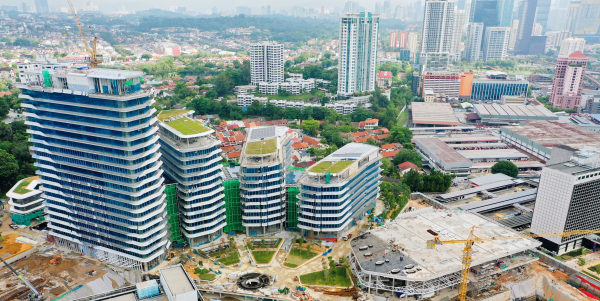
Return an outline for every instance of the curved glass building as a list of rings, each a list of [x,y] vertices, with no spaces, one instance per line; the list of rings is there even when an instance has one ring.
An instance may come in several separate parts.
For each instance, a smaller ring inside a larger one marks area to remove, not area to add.
[[[194,111],[184,110],[168,110],[161,112],[158,116],[160,128],[160,140],[163,165],[166,175],[176,181],[179,214],[180,218],[181,232],[190,246],[198,246],[212,241],[220,237],[226,224],[225,217],[225,207],[222,180],[221,150],[219,146],[220,141],[212,135],[214,131],[200,122],[191,118]]]
[[[160,263],[169,244],[166,205],[159,148],[157,119],[152,116],[155,111],[151,106],[154,102],[149,93],[140,89],[142,72],[106,69],[77,70],[58,66],[54,69],[28,69],[27,81],[17,85],[22,92],[29,131],[33,145],[30,149],[35,159],[42,190],[48,209],[49,234],[59,246],[76,252],[95,257],[107,263],[146,271]]]

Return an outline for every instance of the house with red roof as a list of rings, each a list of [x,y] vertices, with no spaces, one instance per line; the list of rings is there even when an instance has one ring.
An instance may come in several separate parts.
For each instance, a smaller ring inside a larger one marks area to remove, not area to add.
[[[396,156],[395,155],[400,151],[398,150],[394,150],[392,151],[388,151],[382,152],[380,153],[382,157],[392,159]]]
[[[390,71],[379,71],[377,75],[377,85],[380,87],[389,87],[392,85],[393,77],[393,73]]]
[[[402,145],[399,143],[391,143],[389,144],[385,144],[381,146],[381,150],[384,151],[389,151],[398,150],[402,148]]]
[[[296,143],[298,144],[293,144],[292,147],[296,150],[305,150],[309,148],[311,146],[307,143]]]
[[[230,152],[232,153],[227,153],[226,156],[228,160],[236,159],[240,157],[241,156],[241,152]]]
[[[364,130],[372,130],[376,127],[378,126],[379,119],[369,119],[362,122],[360,122],[359,125],[359,129]]]
[[[354,138],[353,141],[359,143],[366,143],[366,141],[370,138],[372,137],[360,137],[358,138]]]
[[[412,169],[413,169],[420,172],[421,170],[417,165],[411,162],[407,161],[397,165],[399,169],[401,174],[405,174],[411,170]]]
[[[324,147],[324,145],[315,139],[307,136],[303,138],[302,141],[309,144],[311,147],[316,148],[320,148]]]

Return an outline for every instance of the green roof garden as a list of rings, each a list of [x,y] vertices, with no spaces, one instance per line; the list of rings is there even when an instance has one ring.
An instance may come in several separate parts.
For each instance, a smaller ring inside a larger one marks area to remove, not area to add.
[[[160,121],[165,121],[163,120],[169,119],[173,117],[185,114],[191,111],[192,110],[164,110],[159,113],[157,117]]]
[[[271,138],[273,139],[265,140],[255,141],[247,143],[245,153],[248,155],[262,155],[272,153],[276,151],[277,149],[277,138]]]
[[[20,184],[13,190],[14,193],[21,194],[25,194],[34,191],[26,188],[31,184],[32,181],[39,179],[39,176],[34,176],[22,180]]]
[[[198,134],[210,131],[210,128],[206,127],[204,124],[199,121],[187,117],[181,118],[171,121],[164,123],[174,129],[180,133],[184,135],[189,135]]]
[[[338,173],[344,170],[349,166],[353,164],[356,161],[322,161],[317,164],[313,166],[308,170],[309,172],[318,173],[324,173],[328,172],[333,173]]]

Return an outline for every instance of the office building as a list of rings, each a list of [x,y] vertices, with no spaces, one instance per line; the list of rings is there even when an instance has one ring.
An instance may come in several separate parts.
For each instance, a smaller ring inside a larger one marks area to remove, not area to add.
[[[481,48],[483,39],[483,35],[484,23],[469,23],[467,30],[467,42],[465,46],[464,56],[468,63],[475,63],[481,59]]]
[[[263,235],[284,230],[286,219],[286,191],[284,187],[286,183],[285,177],[288,169],[292,162],[292,139],[297,137],[297,133],[287,127],[279,126],[271,126],[267,127],[253,127],[248,130],[248,135],[241,154],[239,175],[242,211],[242,224],[245,228],[248,236]]]
[[[485,32],[483,46],[483,60],[486,62],[490,60],[506,60],[508,53],[508,47],[510,32],[510,28],[504,27],[488,27]]]
[[[574,35],[592,35],[598,33],[598,28],[600,25],[600,0],[584,0],[582,1],[571,1],[569,5],[568,12],[566,19],[566,30],[569,30]]]
[[[575,52],[582,52],[584,51],[585,43],[586,43],[585,39],[581,38],[571,38],[573,37],[562,40],[560,49],[559,55],[568,56]]]
[[[476,23],[484,23],[484,30],[488,27],[495,27],[500,26],[501,22],[503,6],[504,1],[500,0],[472,0],[469,18],[469,22]]]
[[[376,78],[377,41],[379,25],[379,17],[370,13],[360,12],[362,13],[346,13],[340,20],[340,35],[338,81],[338,94],[343,95],[351,95],[356,92],[361,92],[374,91]]]
[[[39,176],[28,177],[17,182],[6,194],[9,199],[10,210],[9,210],[12,222],[18,225],[31,226],[32,221],[44,221],[43,213],[44,209],[44,200],[42,197],[42,191],[39,189],[41,185]]]
[[[273,83],[280,83],[284,81],[283,44],[272,41],[268,41],[250,45],[251,66],[251,82],[253,85],[257,85],[262,82]]]
[[[461,53],[461,43],[464,25],[465,25],[465,10],[457,10],[455,14],[455,18],[453,32],[452,44],[450,52],[452,61],[456,61],[461,59],[460,55]]]
[[[504,0],[503,3],[503,8],[501,18],[500,26],[503,27],[511,27],[513,19],[514,0]]]
[[[303,231],[302,235],[336,241],[344,235],[365,216],[366,212],[373,209],[379,194],[379,189],[381,174],[379,148],[370,145],[359,143],[349,143],[317,163],[308,169],[305,176],[300,179],[300,193],[298,197],[301,210],[298,227]]]
[[[526,55],[530,54],[531,35],[532,36],[536,10],[538,0],[525,0],[521,2],[519,19],[515,45],[514,50],[516,54]]]
[[[546,232],[595,229],[600,228],[600,221],[596,218],[600,211],[598,199],[598,189],[600,189],[600,169],[598,156],[600,152],[597,148],[587,148],[579,150],[571,151],[572,156],[559,163],[546,165],[542,171],[539,184],[534,213],[531,225],[532,233],[542,233]],[[537,238],[543,243],[543,247],[560,255],[576,249],[581,249],[584,235],[562,236]]]
[[[548,26],[548,22],[550,11],[552,0],[537,0],[537,5],[535,21],[533,22],[540,24],[543,29],[545,30]]]
[[[410,62],[411,53],[410,50],[406,49],[401,49],[400,52],[400,59],[401,61]]]
[[[140,80],[143,73],[138,71],[103,69],[79,70],[59,68],[50,70],[30,69],[28,80],[17,85],[22,92],[26,114],[32,145],[30,149],[35,159],[42,190],[48,209],[48,235],[59,247],[94,257],[107,263],[147,272],[163,260],[169,243],[163,172],[161,167],[156,120],[152,117],[156,110],[151,106],[154,102],[149,92],[142,91]]]
[[[582,90],[585,72],[586,71],[588,59],[582,52],[575,52],[567,56],[559,56],[556,66],[555,76],[550,97],[550,103],[553,107],[565,109],[572,109],[581,106]]]
[[[36,12],[39,14],[44,14],[49,13],[49,11],[48,0],[35,0],[34,3],[35,1]]]
[[[453,47],[455,39],[454,32],[456,15],[455,0],[426,0],[425,5],[425,10],[423,24],[419,63],[421,66],[421,70],[427,69],[430,70],[438,70],[442,71],[446,69],[450,61],[452,56],[457,54],[450,52],[455,48]]]
[[[477,79],[473,80],[471,99],[476,100],[493,100],[497,101],[501,99],[501,97],[505,95],[512,96],[526,96],[528,91],[529,83],[525,78],[517,79],[496,79],[486,78],[484,79]]]
[[[192,117],[195,111],[183,110],[164,110],[158,115],[159,125],[159,132],[163,166],[166,175],[176,183],[179,217],[181,232],[188,245],[194,247],[211,242],[221,236],[225,225],[225,216],[223,188],[221,181],[221,151],[219,147],[220,141],[212,135],[214,131]]]
[[[461,72],[461,78],[459,92],[459,99],[470,99],[472,93],[472,89],[474,78],[474,73],[472,72]]]
[[[352,13],[360,11],[358,9],[359,5],[357,2],[351,1],[347,1],[345,4],[344,9],[344,13]]]
[[[401,6],[397,5],[399,6],[396,6],[394,14],[394,19],[401,20],[405,20],[405,7]]]
[[[459,94],[461,78],[461,72],[437,71],[425,71],[422,76],[423,80],[422,89],[424,91],[428,89],[433,91],[437,95],[444,96],[450,98],[459,99]]]
[[[411,90],[413,94],[421,94],[421,83],[422,85],[421,77],[419,73],[420,72],[415,71],[414,73],[413,71],[412,81]]]
[[[519,20],[517,19],[518,20],[514,20],[513,19],[510,33],[509,44],[509,49],[514,50],[517,38],[517,34],[519,26]]]

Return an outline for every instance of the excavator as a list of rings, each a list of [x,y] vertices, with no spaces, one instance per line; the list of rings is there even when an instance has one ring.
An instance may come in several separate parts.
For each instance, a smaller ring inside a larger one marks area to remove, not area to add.
[[[57,255],[56,255],[54,259],[50,260],[50,264],[55,265],[57,265],[61,263],[62,261],[62,256],[63,255],[59,254]]]
[[[474,230],[482,227],[473,226],[467,239],[465,240],[442,240],[436,235],[433,240],[427,240],[427,249],[435,249],[437,245],[452,244],[465,244],[465,248],[463,250],[462,260],[461,279],[459,286],[459,293],[457,297],[457,301],[466,301],[466,296],[467,292],[470,269],[472,263],[473,247],[474,243],[483,243],[487,241],[506,240],[524,238],[550,237],[554,236],[567,237],[574,235],[583,235],[599,233],[600,229],[588,230],[580,230],[558,231],[546,233],[539,233],[521,234],[509,236],[478,237],[474,235]]]
[[[83,30],[83,27],[74,7],[71,0],[67,0],[77,26],[80,32],[82,39],[87,51],[90,56],[90,60],[88,63],[89,68],[97,68],[102,62],[102,56],[97,54],[97,36],[94,36],[93,44],[93,48],[90,48],[90,44],[87,39]]]

